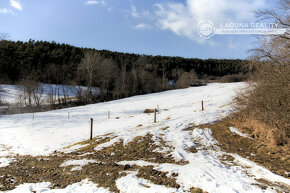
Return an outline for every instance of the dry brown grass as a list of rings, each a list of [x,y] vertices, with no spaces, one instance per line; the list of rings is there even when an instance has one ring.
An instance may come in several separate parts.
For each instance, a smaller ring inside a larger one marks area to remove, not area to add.
[[[204,192],[202,189],[198,188],[191,188],[190,191],[190,193],[206,193],[208,192]]]
[[[145,108],[144,113],[154,113],[154,111],[155,113],[155,109],[146,109]],[[157,110],[156,110],[157,113],[159,111]]]
[[[150,188],[151,186],[141,183],[143,184],[140,185],[146,188]]]
[[[264,179],[259,179],[255,178],[255,181],[259,182],[257,183],[252,184],[255,185],[259,187],[264,190],[265,190],[270,186],[272,186],[277,193],[290,192],[290,186],[285,185],[283,184],[277,183],[273,183],[268,181]]]
[[[269,140],[270,143],[279,146],[289,146],[290,140],[290,75],[290,65],[287,64],[283,65],[265,64],[263,65],[257,65],[257,69],[255,74],[245,90],[238,96],[236,101],[237,109],[240,112],[238,116],[243,118],[243,122],[254,132],[254,135],[258,136],[263,140]]]
[[[271,171],[285,177],[290,178],[289,174],[284,172],[289,172],[290,164],[290,157],[288,149],[282,146],[273,146],[266,142],[263,142],[259,140],[254,140],[254,138],[246,138],[238,135],[234,135],[229,129],[230,126],[237,128],[242,131],[244,131],[249,134],[251,134],[251,130],[244,128],[242,130],[241,124],[238,120],[234,119],[227,119],[229,120],[224,120],[214,124],[206,125],[200,125],[199,128],[210,128],[212,131],[213,137],[219,142],[219,146],[226,152],[231,153],[235,153],[243,157],[246,157],[251,160],[265,167]]]
[[[188,151],[192,153],[197,153],[199,151],[195,148],[197,147],[192,146],[192,147],[185,149]]]
[[[237,120],[232,120],[232,124],[233,124],[245,133],[249,134],[251,137],[264,143],[268,145],[267,146],[276,148],[275,147],[277,146],[277,141],[279,141],[283,140],[278,138],[282,136],[276,135],[279,133],[278,129],[264,123],[258,120],[247,118],[240,118]],[[285,144],[284,148],[288,148],[290,151],[290,144]]]
[[[220,82],[226,83],[235,82],[241,82],[246,80],[250,77],[248,75],[240,74],[234,74],[230,75],[227,75],[223,76],[220,80]]]
[[[64,147],[64,149],[68,149],[74,146],[80,145],[83,146],[94,144],[92,145],[95,147],[99,144],[101,144],[109,141],[113,138],[116,138],[114,137],[104,137],[106,138],[101,137],[97,136],[99,137],[95,137],[91,140],[87,140],[75,143],[75,144],[70,145],[66,147]],[[78,150],[83,149],[87,149],[87,147],[82,147]]]
[[[162,128],[161,129],[165,131],[166,130],[171,127],[167,126]]]

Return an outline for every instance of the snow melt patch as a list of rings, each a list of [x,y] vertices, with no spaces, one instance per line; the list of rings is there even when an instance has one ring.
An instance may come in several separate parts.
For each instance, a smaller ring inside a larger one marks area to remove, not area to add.
[[[193,187],[198,187],[205,191],[213,193],[236,192],[250,192],[254,193],[275,192],[271,190],[263,190],[253,184],[257,182],[249,176],[241,169],[237,167],[229,167],[223,164],[219,161],[218,157],[224,153],[216,146],[217,142],[213,137],[209,128],[201,129],[195,128],[191,133],[192,140],[199,142],[201,146],[214,147],[207,150],[199,149],[197,153],[192,153],[184,150],[184,147],[188,147],[187,140],[190,135],[189,132],[182,131],[183,127],[174,129],[179,135],[176,134],[174,138],[175,155],[179,155],[188,163],[184,165],[178,165],[166,163],[155,166],[154,169],[163,172],[168,172],[169,174],[178,173],[178,177],[175,177],[178,183],[184,191],[189,191]],[[170,138],[166,139],[170,141]]]
[[[235,159],[234,162],[239,165],[243,166],[243,168],[246,168],[247,172],[255,176],[259,179],[265,179],[271,182],[276,182],[285,184],[288,186],[290,186],[290,180],[274,173],[261,166],[258,165],[252,161],[244,158],[236,154],[232,154],[232,155]]]
[[[209,128],[203,129],[195,128],[192,133],[192,138],[193,136],[194,141],[196,141],[204,146],[209,147],[214,145],[218,143],[217,142],[212,135],[212,133],[210,129]]]
[[[14,159],[12,158],[0,158],[0,167],[5,167],[9,165],[10,163],[14,161]]]
[[[15,189],[10,191],[6,191],[5,193],[29,193],[33,192],[42,193],[111,193],[109,190],[101,187],[97,187],[97,184],[95,184],[86,179],[79,182],[68,186],[64,189],[50,189],[50,184],[49,182],[37,183],[27,183],[20,185]]]
[[[127,175],[127,176],[117,179],[116,182],[117,187],[120,191],[120,193],[162,193],[172,193],[174,192],[179,193],[183,193],[184,191],[172,188],[169,188],[165,186],[161,185],[152,184],[150,181],[136,177],[137,173],[138,172],[132,172]]]
[[[250,138],[248,135],[241,132],[236,128],[232,127],[229,127],[229,129],[233,134],[237,134],[238,135],[246,138]]]
[[[72,168],[71,171],[81,170],[83,166],[88,165],[90,163],[98,163],[98,161],[94,160],[83,159],[79,160],[68,160],[61,164],[60,167],[75,166],[77,167]]]
[[[7,156],[12,155],[14,154],[10,151],[11,149],[11,147],[5,146],[7,145],[0,144],[0,157],[4,157]]]
[[[117,162],[117,164],[122,165],[135,165],[143,167],[146,166],[155,166],[159,165],[155,163],[151,163],[146,161],[140,160],[136,160],[138,161],[123,161]]]

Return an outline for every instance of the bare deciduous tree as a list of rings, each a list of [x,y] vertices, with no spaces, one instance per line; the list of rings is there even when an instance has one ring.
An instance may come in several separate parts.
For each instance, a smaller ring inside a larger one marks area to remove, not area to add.
[[[166,74],[167,71],[166,66],[167,68],[166,64],[167,66],[168,61],[164,61],[163,63],[162,61],[162,89],[165,90],[168,88],[168,80],[166,76],[167,76],[167,72]]]
[[[49,84],[48,87],[48,94],[47,92],[48,96],[47,101],[50,105],[55,105],[56,103],[56,96],[55,87],[53,85]]]
[[[110,86],[113,82],[113,80],[115,77],[116,68],[115,67],[115,63],[110,59],[103,59],[97,66],[97,72],[98,78],[97,78],[99,83],[100,91],[101,96],[106,98],[106,100],[107,100],[109,96],[108,95],[110,90]]]
[[[84,56],[79,65],[78,69],[81,71],[85,72],[87,79],[87,88],[88,86],[87,96],[92,97],[92,83],[95,73],[97,69],[97,65],[101,63],[104,59],[100,54],[100,53],[93,51],[87,51],[84,55]]]
[[[28,79],[24,79],[19,83],[18,87],[19,99],[18,97],[19,103],[20,105],[24,105],[23,104],[28,107],[32,107],[34,105],[41,106],[43,94],[44,94],[44,90],[42,85],[37,82],[33,80]]]
[[[192,83],[196,81],[197,77],[197,76],[194,70],[189,71],[191,72],[186,72],[182,70],[178,70],[177,73],[178,79],[176,83],[176,88],[184,88],[189,87]]]
[[[267,60],[278,65],[289,64],[289,43],[290,37],[289,30],[287,30],[286,33],[282,34],[267,36],[258,36],[259,47],[251,50],[254,53],[253,56],[254,59],[259,61],[263,60]],[[278,23],[280,28],[284,28],[288,29],[290,26],[290,16],[289,14],[290,4],[289,0],[279,0],[279,6],[275,9],[269,9],[261,11],[257,11],[256,14],[260,21],[270,21],[274,23]]]
[[[5,33],[0,33],[0,41],[5,40],[7,40],[9,38],[9,34]]]

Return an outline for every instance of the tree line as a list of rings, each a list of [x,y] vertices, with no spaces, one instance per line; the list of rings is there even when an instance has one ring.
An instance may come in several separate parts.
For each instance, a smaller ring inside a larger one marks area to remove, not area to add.
[[[245,74],[251,71],[249,62],[245,60],[233,59],[204,59],[160,56],[142,55],[126,53],[114,52],[106,50],[96,50],[92,49],[75,47],[70,45],[53,42],[39,41],[31,40],[27,42],[17,41],[18,42],[2,39],[0,42],[0,83],[35,85],[33,82],[52,84],[71,85],[83,85],[88,86],[88,92],[86,92],[81,100],[102,101],[127,97],[140,94],[144,94],[162,91],[175,88],[185,88],[198,79],[214,79],[217,77],[236,74]],[[91,87],[98,87],[101,93],[97,96],[92,96]]]

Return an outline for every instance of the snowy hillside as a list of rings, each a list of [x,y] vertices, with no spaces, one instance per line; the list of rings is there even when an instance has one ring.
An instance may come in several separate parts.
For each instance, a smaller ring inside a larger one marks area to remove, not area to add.
[[[86,87],[80,86],[63,85],[51,84],[40,84],[39,88],[37,91],[38,94],[41,95],[41,100],[42,104],[47,104],[50,96],[52,96],[56,98],[59,96],[61,98],[65,97],[72,98],[76,97],[78,94],[78,92],[84,93],[87,89]],[[3,103],[13,104],[17,104],[19,101],[21,93],[21,89],[17,86],[15,85],[11,85],[1,84],[0,87],[0,98]],[[99,93],[99,89],[97,88],[93,88],[93,93],[95,94]]]
[[[197,87],[139,96],[109,102],[40,113],[28,114],[11,115],[0,118],[0,177],[1,169],[15,163],[19,156],[29,155],[42,157],[49,156],[56,152],[64,152],[65,160],[56,168],[65,168],[70,167],[69,174],[76,175],[87,167],[96,165],[104,162],[94,158],[94,153],[97,158],[104,149],[112,147],[121,141],[125,147],[140,138],[148,136],[158,148],[154,149],[153,153],[165,155],[169,162],[153,160],[154,158],[130,160],[116,158],[116,167],[123,166],[129,166],[134,169],[127,170],[115,181],[115,185],[120,192],[132,193],[141,192],[188,192],[194,187],[210,193],[215,192],[223,193],[228,192],[276,192],[272,186],[263,189],[255,184],[259,183],[255,179],[265,179],[271,182],[290,186],[290,180],[277,175],[250,161],[237,155],[224,152],[218,147],[218,142],[212,137],[210,129],[201,129],[187,130],[187,128],[202,124],[213,123],[232,112],[231,101],[237,91],[243,87],[243,83],[228,83],[224,84],[215,83],[202,87]],[[49,192],[66,193],[75,192],[112,192],[106,187],[102,186],[101,180],[98,187],[89,177],[68,185],[62,189],[50,189],[51,182],[43,180],[38,183],[25,183],[8,192]],[[152,170],[167,173],[166,176],[175,180],[177,185],[173,186],[158,185],[149,180],[139,177],[137,173],[148,166],[152,166]],[[80,151],[81,148],[90,148],[90,143],[77,143],[89,139],[90,118],[94,119],[93,134],[98,144],[89,152]],[[224,155],[230,155],[234,157],[237,165],[231,166],[223,164],[219,158]],[[146,109],[155,109],[158,105],[159,109],[157,116],[157,123],[153,123],[153,114],[142,113]],[[201,103],[203,99],[205,111],[201,111]],[[108,155],[113,157],[119,152],[113,152]],[[190,148],[194,148],[197,152],[189,151]],[[82,152],[82,154],[72,154],[74,152]],[[110,119],[108,119],[108,111],[110,111]],[[72,155],[72,158],[65,157]],[[235,129],[230,129],[238,133]]]

